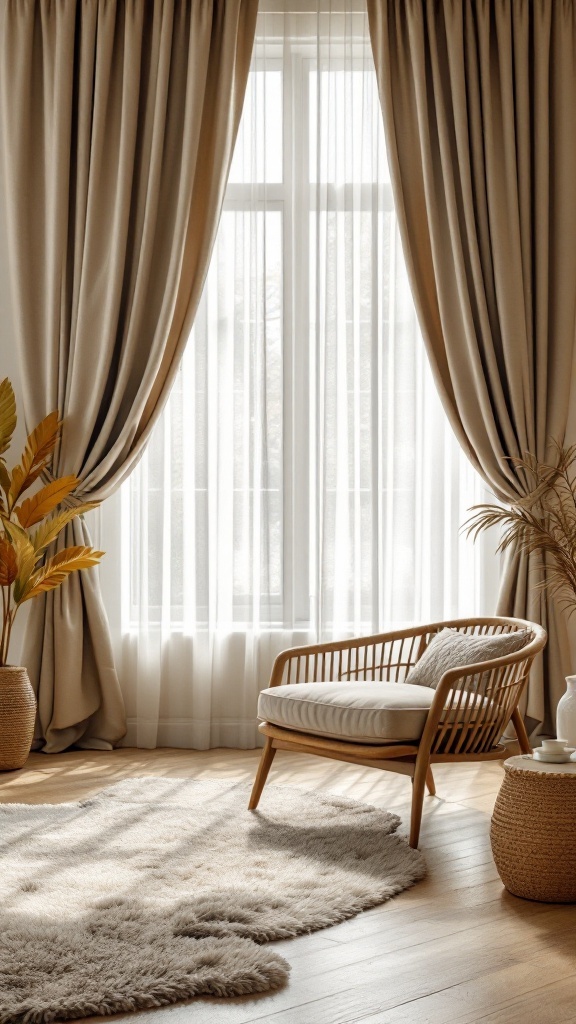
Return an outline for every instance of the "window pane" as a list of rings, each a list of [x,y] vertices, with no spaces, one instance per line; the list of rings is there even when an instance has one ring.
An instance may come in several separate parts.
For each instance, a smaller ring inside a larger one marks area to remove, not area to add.
[[[346,183],[377,183],[382,186],[390,182],[380,105],[373,68],[354,70],[319,70],[313,68],[309,71],[308,84],[310,103],[309,136],[309,177],[311,183],[341,184]]]
[[[283,176],[283,124],[282,91],[283,76],[281,70],[255,70],[250,72],[246,92],[243,112],[228,181],[232,184],[243,184],[256,182],[281,183]]]
[[[245,602],[280,600],[282,592],[282,440],[283,418],[282,316],[282,211],[223,211],[208,277],[194,328],[166,410],[152,438],[145,458],[132,476],[132,501],[147,524],[146,541],[147,601],[158,622],[162,603],[170,605],[169,619],[175,626],[185,621],[185,601],[193,602],[195,622],[207,621],[216,580],[231,622],[245,618]],[[133,601],[136,606],[140,580],[133,574]],[[162,580],[169,580],[169,597]]]

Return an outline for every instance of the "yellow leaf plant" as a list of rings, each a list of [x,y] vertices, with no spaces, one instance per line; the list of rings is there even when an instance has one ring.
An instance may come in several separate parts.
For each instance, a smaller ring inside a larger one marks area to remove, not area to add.
[[[58,508],[75,491],[80,481],[72,475],[53,480],[41,487],[28,497],[22,497],[49,466],[60,435],[61,423],[57,412],[50,413],[28,437],[22,459],[9,472],[5,456],[10,445],[17,421],[15,395],[10,381],[6,378],[0,382],[0,585],[2,599],[2,631],[0,641],[0,667],[6,665],[13,623],[19,608],[24,602],[60,586],[71,573],[97,565],[104,553],[87,546],[69,547],[49,556],[47,550],[64,527],[76,517],[97,506],[96,502],[77,503],[72,507]]]

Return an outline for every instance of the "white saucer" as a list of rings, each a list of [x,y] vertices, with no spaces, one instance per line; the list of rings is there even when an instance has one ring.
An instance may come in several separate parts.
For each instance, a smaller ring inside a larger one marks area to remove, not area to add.
[[[540,747],[533,750],[533,757],[537,760],[548,763],[568,763],[572,758],[572,754],[573,748],[566,748],[563,750],[553,751]]]

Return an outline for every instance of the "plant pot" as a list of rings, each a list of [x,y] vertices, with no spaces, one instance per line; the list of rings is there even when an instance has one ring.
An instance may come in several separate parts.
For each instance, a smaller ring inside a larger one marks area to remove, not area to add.
[[[23,767],[28,757],[33,739],[36,710],[36,700],[25,667],[5,666],[0,668],[0,771],[17,770]]]
[[[576,747],[576,676],[566,676],[567,690],[560,700],[557,709],[557,737],[565,740],[568,746]]]

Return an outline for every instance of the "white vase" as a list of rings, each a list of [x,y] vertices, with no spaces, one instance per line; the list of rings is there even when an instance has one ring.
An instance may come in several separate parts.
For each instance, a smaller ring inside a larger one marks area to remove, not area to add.
[[[568,746],[576,747],[576,675],[566,676],[567,690],[560,700],[557,709],[557,737],[565,740]]]

